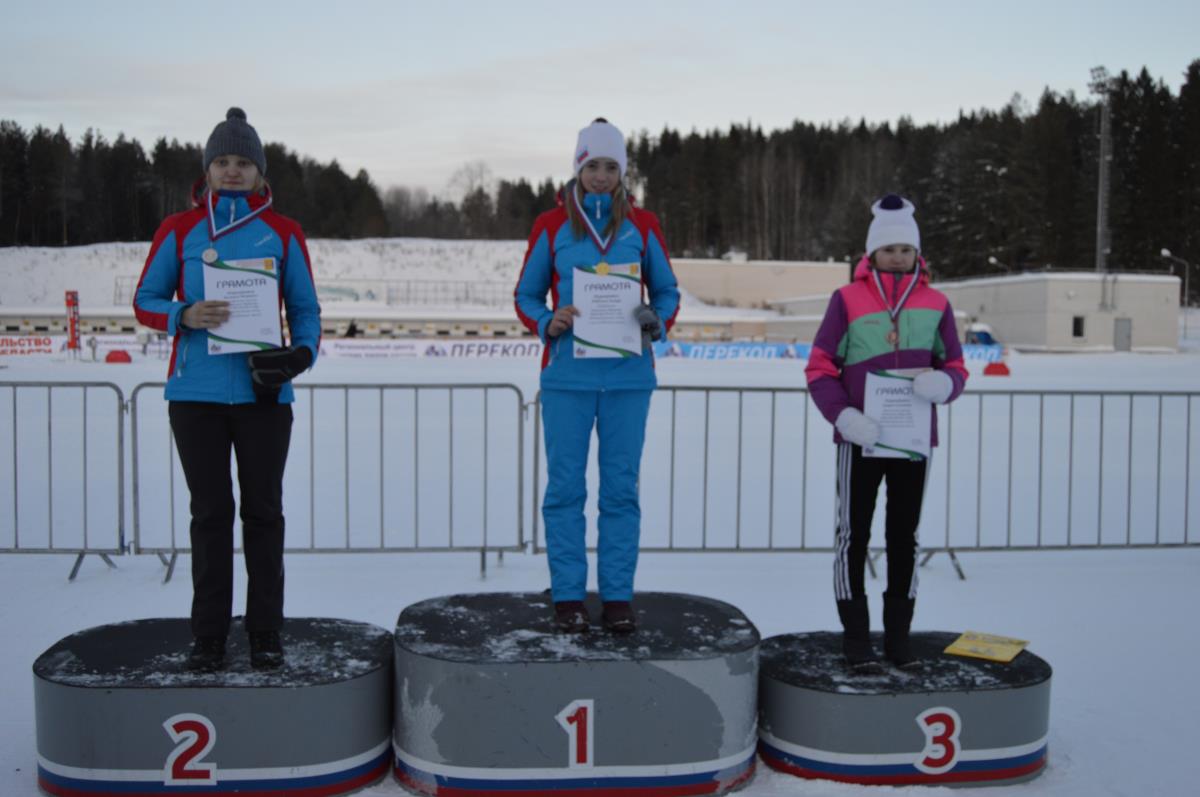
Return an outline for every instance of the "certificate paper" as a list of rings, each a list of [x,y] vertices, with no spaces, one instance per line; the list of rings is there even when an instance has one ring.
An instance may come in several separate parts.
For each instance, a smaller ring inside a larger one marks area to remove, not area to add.
[[[863,414],[881,424],[881,436],[875,446],[863,449],[863,457],[927,459],[931,449],[931,403],[912,394],[913,376],[921,370],[911,371],[875,372],[867,373]]]
[[[1009,663],[1028,645],[1028,641],[970,631],[966,631],[943,651],[950,654],[985,659],[1005,663]]]
[[[215,256],[214,250],[207,250],[204,259],[204,287],[206,300],[220,300],[229,302],[230,317],[226,322],[208,331],[208,354],[220,355],[277,348],[282,344],[279,306],[278,269],[274,258],[264,258],[224,261]]]
[[[593,267],[575,267],[573,281],[573,303],[580,314],[573,322],[574,354],[575,358],[608,358],[641,356],[641,330],[633,315],[641,300],[640,263],[612,264],[602,262]]]

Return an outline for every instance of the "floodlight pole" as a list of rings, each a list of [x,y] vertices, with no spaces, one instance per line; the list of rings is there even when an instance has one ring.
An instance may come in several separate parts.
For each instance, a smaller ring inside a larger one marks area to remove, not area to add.
[[[1101,66],[1092,69],[1090,88],[1092,92],[1100,97],[1099,168],[1097,206],[1095,271],[1102,272],[1107,271],[1107,258],[1111,245],[1108,225],[1110,169],[1112,159],[1110,97],[1112,82],[1106,69]]]
[[[1184,286],[1183,290],[1184,294],[1183,304],[1184,320],[1184,338],[1188,338],[1188,314],[1187,309],[1190,304],[1189,281],[1191,262],[1172,254],[1169,249],[1163,248],[1160,253],[1161,256],[1167,259],[1181,264],[1184,268]]]

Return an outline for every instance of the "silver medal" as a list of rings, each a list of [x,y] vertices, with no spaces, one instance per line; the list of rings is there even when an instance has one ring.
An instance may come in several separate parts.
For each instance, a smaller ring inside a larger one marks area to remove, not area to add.
[[[206,264],[212,265],[218,261],[219,255],[215,248],[209,248],[204,250],[201,256],[202,261]]]

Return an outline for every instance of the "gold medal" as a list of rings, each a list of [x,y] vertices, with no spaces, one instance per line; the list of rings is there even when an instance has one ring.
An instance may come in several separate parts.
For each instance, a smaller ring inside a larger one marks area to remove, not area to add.
[[[604,276],[610,273],[610,265],[606,262],[602,261],[594,268],[597,275]]]
[[[215,248],[208,248],[201,253],[201,258],[204,263],[210,265],[215,264],[219,258],[219,254]]]
[[[891,345],[896,345],[899,339],[898,332],[894,329],[887,333],[886,338],[887,343]]]

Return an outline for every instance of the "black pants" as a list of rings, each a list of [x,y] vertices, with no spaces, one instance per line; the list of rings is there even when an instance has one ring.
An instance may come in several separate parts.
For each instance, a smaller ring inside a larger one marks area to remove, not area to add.
[[[917,590],[916,562],[917,552],[917,534],[927,474],[927,460],[916,461],[886,458],[864,458],[858,445],[841,443],[837,453],[837,491],[834,584],[836,600],[849,600],[864,596],[864,571],[873,516],[880,482],[886,479],[887,489],[885,529],[887,564],[887,593],[899,597],[915,598]]]
[[[281,630],[283,618],[284,572],[283,568],[284,522],[282,506],[282,481],[290,440],[292,413],[290,404],[225,404],[173,401],[169,405],[170,423],[190,493],[193,594],[191,625],[194,636],[226,637],[230,626],[233,593],[234,507],[230,461],[231,446],[237,458],[245,561],[249,579],[245,623],[246,631]]]

